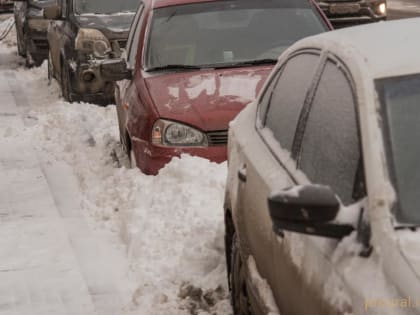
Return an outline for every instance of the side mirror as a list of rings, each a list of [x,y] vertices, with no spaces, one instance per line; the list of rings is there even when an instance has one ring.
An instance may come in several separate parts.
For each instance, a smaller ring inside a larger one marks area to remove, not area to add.
[[[340,209],[340,202],[330,187],[318,185],[308,185],[306,186],[299,186],[274,194],[268,198],[269,211],[273,224],[274,231],[281,235],[283,230],[306,234],[340,239],[350,234],[355,229],[351,224],[343,223],[344,224],[334,222]]]
[[[128,68],[126,63],[124,59],[110,59],[103,61],[100,66],[100,68],[101,74],[104,80],[110,82],[124,80],[124,79],[131,80],[132,78],[132,71]]]
[[[45,19],[54,20],[60,19],[62,14],[62,11],[61,6],[57,5],[50,5],[52,6],[45,7],[43,10],[43,15]]]

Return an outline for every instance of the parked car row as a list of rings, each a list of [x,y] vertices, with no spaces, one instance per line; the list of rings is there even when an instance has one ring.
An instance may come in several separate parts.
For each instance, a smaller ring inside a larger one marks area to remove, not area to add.
[[[43,15],[48,21],[48,59],[49,77],[59,80],[66,100],[91,100],[104,104],[115,101],[122,146],[133,166],[145,173],[154,175],[175,156],[186,153],[219,162],[227,160],[229,167],[224,207],[226,261],[234,315],[298,314],[313,315],[378,314],[385,310],[379,301],[415,297],[420,288],[420,261],[412,250],[420,220],[416,205],[416,192],[419,179],[417,162],[420,158],[415,142],[419,125],[418,104],[420,100],[420,65],[417,54],[418,46],[413,39],[420,35],[420,19],[373,24],[329,32],[332,28],[325,14],[336,22],[382,20],[386,18],[385,1],[239,0],[130,0],[125,1],[83,0],[64,0],[43,6]],[[420,308],[397,308],[397,315],[420,314]],[[370,278],[372,271],[383,273],[380,282],[376,273]]]

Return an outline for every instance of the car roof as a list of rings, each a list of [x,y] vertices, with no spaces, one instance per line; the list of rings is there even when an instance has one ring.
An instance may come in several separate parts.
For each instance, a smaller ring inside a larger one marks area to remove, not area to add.
[[[303,39],[290,48],[288,52],[303,48],[314,47],[329,51],[343,60],[345,64],[350,65],[357,62],[362,73],[369,76],[374,79],[420,73],[420,18],[407,19],[375,23],[366,25],[351,27],[317,35]]]

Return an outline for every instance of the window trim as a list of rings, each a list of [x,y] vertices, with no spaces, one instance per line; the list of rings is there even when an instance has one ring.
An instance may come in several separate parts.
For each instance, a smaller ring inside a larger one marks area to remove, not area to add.
[[[137,54],[134,58],[134,60],[131,60],[131,52],[133,47],[132,47],[135,41],[135,34],[139,26],[140,26],[141,29],[141,23],[143,20],[143,16],[145,9],[145,5],[143,1],[141,1],[137,10],[136,15],[131,25],[130,30],[129,37],[127,38],[126,53],[126,58],[128,69],[133,70],[137,67],[136,66]],[[132,34],[132,36],[130,39],[130,34]],[[134,65],[133,63],[129,61],[134,61]]]
[[[264,98],[266,93],[270,92],[272,93],[274,89],[273,84],[277,83],[281,76],[285,67],[290,60],[300,55],[307,54],[314,54],[319,56],[318,64],[316,66],[316,70],[304,101],[305,104],[306,98],[310,95],[310,91],[318,84],[314,81],[316,77],[318,81],[317,73],[321,70],[323,51],[320,49],[314,47],[312,48],[304,48],[294,52],[289,55],[275,71],[272,76],[270,81],[266,83],[264,89],[257,100],[257,111],[255,127],[257,133],[267,148],[275,159],[283,168],[288,174],[292,181],[296,183],[298,182],[294,173],[297,169],[295,167],[292,171],[286,164],[283,157],[276,153],[274,148],[270,145],[270,141],[264,133],[263,131],[266,127],[263,121],[265,122],[268,111],[270,107],[269,104],[266,108],[264,113],[261,112],[262,102]],[[273,139],[278,143],[278,140]],[[297,166],[296,162],[294,166]]]
[[[364,166],[365,164],[363,150],[362,138],[360,124],[360,116],[358,95],[357,90],[357,86],[351,73],[351,72],[345,63],[336,55],[330,52],[323,52],[324,57],[321,61],[324,63],[321,65],[322,71],[317,79],[318,81],[313,92],[313,96],[309,105],[307,116],[301,121],[299,121],[297,128],[302,128],[302,136],[300,140],[296,145],[298,146],[298,155],[296,158],[296,168],[304,173],[300,165],[303,149],[302,145],[308,120],[313,106],[313,101],[320,81],[325,70],[326,65],[329,60],[333,62],[343,73],[348,83],[349,83],[354,102],[356,123],[356,129],[359,147],[359,164],[354,175],[352,191],[352,198],[359,180],[360,180],[364,183],[366,196],[363,196],[357,200],[352,200],[355,202],[364,198],[368,195],[366,183],[366,179]],[[359,171],[359,167],[362,167],[361,179],[357,177]],[[295,138],[294,142],[299,140]]]
[[[287,58],[275,72],[272,76],[271,80],[266,84],[264,90],[260,95],[257,101],[258,104],[257,109],[257,129],[261,129],[265,128],[266,118],[267,120],[267,114],[269,110],[271,104],[269,103],[266,108],[264,113],[262,113],[262,101],[264,98],[266,93],[270,92],[272,93],[274,89],[272,85],[276,85],[281,76],[283,72],[285,67],[290,60],[300,55],[309,54],[318,55],[320,58],[316,67],[315,76],[317,73],[322,60],[321,59],[323,54],[321,50],[314,48],[305,48],[300,50],[299,50],[290,54]],[[308,92],[309,92],[313,87],[313,79],[312,83],[309,88]],[[305,97],[305,102],[308,95]],[[271,102],[271,96],[270,99]]]
[[[296,146],[297,154],[296,158],[297,166],[299,169],[302,152],[302,145],[304,136],[306,131],[306,127],[309,117],[311,110],[312,112],[313,102],[320,81],[325,70],[326,65],[329,60],[333,62],[336,66],[340,64],[340,68],[344,75],[350,86],[352,95],[354,100],[356,118],[357,132],[358,137],[359,141],[359,145],[361,146],[361,135],[360,128],[359,109],[359,105],[356,88],[356,85],[350,71],[347,66],[340,58],[333,54],[328,52],[324,52],[322,60],[323,64],[321,65],[322,71],[317,79],[318,81],[316,85],[311,88],[314,88],[313,95],[310,103],[307,108],[308,112],[306,116],[298,122],[297,129],[301,127],[302,136],[300,139],[296,139],[296,133],[293,146]]]

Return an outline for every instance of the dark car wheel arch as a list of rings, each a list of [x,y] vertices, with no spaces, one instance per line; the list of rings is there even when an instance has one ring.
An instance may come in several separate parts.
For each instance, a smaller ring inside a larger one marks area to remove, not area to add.
[[[225,244],[225,251],[226,263],[229,286],[229,289],[231,289],[230,277],[231,271],[232,249],[232,240],[234,236],[235,232],[235,228],[231,211],[230,209],[226,209],[225,212],[225,234],[224,238]]]
[[[69,70],[68,65],[65,60],[63,56],[61,56],[61,78],[60,83],[61,85],[62,95],[65,100],[69,102],[72,102],[71,95],[71,82]]]
[[[253,315],[248,294],[247,279],[246,267],[242,258],[239,241],[235,232],[232,237],[231,248],[231,272],[229,276],[231,299],[234,315]]]

